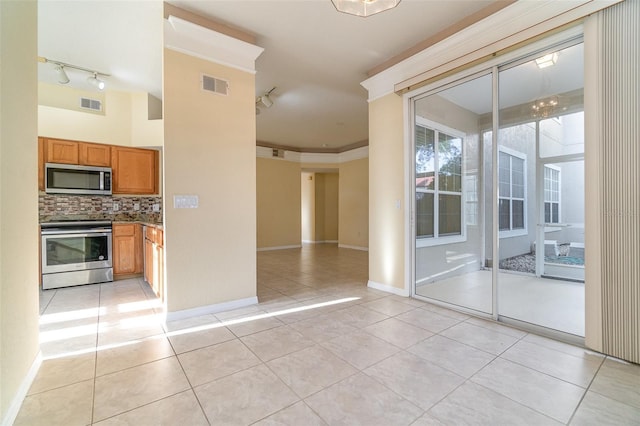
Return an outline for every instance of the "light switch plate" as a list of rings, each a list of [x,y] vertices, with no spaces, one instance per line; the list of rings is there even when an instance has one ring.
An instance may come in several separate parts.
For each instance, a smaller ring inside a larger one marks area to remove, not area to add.
[[[198,208],[199,200],[197,195],[174,195],[173,199],[174,203],[174,208]]]

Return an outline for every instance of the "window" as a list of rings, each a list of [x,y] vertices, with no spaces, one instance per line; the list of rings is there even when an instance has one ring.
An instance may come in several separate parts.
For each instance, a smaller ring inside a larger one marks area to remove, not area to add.
[[[456,131],[439,129],[434,125],[425,125],[421,123],[415,126],[416,186],[416,230],[418,239],[438,239],[446,237],[464,237],[463,221],[464,217],[463,211],[462,168],[463,148],[461,135],[455,135]]]
[[[499,223],[499,229],[502,236],[521,235],[526,232],[526,204],[525,200],[526,190],[526,155],[500,147],[499,156],[499,171],[498,175],[499,183],[499,203],[498,207]]]
[[[545,223],[560,223],[560,169],[554,166],[546,165],[544,167],[544,207]]]

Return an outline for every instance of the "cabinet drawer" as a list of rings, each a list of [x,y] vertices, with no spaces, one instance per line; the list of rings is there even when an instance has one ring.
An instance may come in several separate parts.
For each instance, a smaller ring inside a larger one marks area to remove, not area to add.
[[[114,236],[134,236],[135,234],[137,224],[114,224],[113,227],[112,231]]]

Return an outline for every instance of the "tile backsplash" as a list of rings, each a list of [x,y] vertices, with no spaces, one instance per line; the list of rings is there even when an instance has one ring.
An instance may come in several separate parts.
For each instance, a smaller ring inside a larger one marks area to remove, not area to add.
[[[72,219],[77,220],[101,220],[124,221],[137,221],[155,223],[162,223],[162,198],[158,196],[99,196],[52,194],[41,194],[39,196],[39,210],[40,222],[47,222]],[[155,206],[158,211],[153,211]]]

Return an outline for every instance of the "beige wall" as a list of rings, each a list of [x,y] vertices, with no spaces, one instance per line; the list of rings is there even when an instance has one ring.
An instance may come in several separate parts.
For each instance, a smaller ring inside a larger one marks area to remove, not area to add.
[[[37,150],[37,39],[37,2],[0,1],[0,63],[10,65],[0,68],[0,224],[0,331],[0,424],[10,424],[27,389],[29,372],[39,352],[38,335],[38,257]]]
[[[302,203],[301,208],[302,241],[308,242],[315,241],[315,173],[303,172],[301,175],[301,199]]]
[[[252,297],[256,297],[256,167],[255,126],[255,75],[165,49],[164,54],[164,141],[165,213],[166,301],[168,313]],[[202,91],[199,87],[202,73],[226,80],[233,89],[227,97]],[[198,195],[199,207],[195,209],[175,209],[172,202],[174,195]]]
[[[340,164],[339,181],[339,220],[338,238],[340,246],[363,249],[368,247],[369,227],[369,159],[365,158]]]
[[[382,285],[401,289],[405,289],[405,239],[404,218],[406,205],[404,179],[404,131],[402,98],[394,93],[369,103],[369,280]]]
[[[130,93],[114,91],[97,92],[83,91],[64,86],[42,83],[38,83],[38,134],[41,136],[127,146],[158,147],[163,146],[163,120],[148,120],[149,112],[149,101],[148,94],[143,92],[134,92]],[[84,111],[77,107],[80,96],[103,100],[104,114]]]
[[[336,242],[338,238],[338,173],[315,173],[315,242]]]
[[[256,163],[257,185],[257,248],[279,247],[295,245],[299,246],[301,242],[301,185],[299,164],[287,161],[262,158],[257,158]]]

